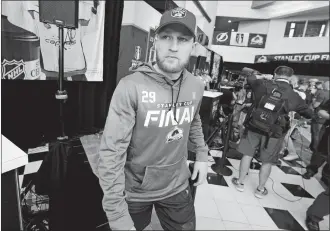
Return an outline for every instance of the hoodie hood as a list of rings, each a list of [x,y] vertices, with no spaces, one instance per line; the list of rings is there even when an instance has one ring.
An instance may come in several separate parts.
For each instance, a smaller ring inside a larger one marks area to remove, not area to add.
[[[170,88],[174,87],[173,88],[173,89],[178,90],[180,86],[180,80],[175,82],[174,82],[168,77],[162,74],[157,72],[154,68],[152,64],[153,63],[142,63],[137,66],[133,68],[130,68],[129,70],[134,73],[135,72],[139,72],[153,79],[157,82],[165,87]],[[188,75],[187,74],[189,73],[185,68],[182,73],[182,81],[181,84],[184,83]],[[180,79],[181,77],[181,76],[179,77]]]

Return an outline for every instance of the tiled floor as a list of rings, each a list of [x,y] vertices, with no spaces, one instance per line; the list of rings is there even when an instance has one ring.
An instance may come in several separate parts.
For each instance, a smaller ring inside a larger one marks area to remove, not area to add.
[[[303,180],[301,176],[305,170],[301,168],[304,163],[299,161],[287,162],[282,161],[281,167],[277,166],[273,167],[271,176],[266,185],[269,193],[264,199],[257,199],[254,195],[254,191],[258,184],[258,173],[261,166],[254,160],[246,180],[244,192],[238,192],[233,186],[231,180],[233,176],[238,176],[239,160],[229,158],[225,163],[234,173],[230,176],[221,176],[212,171],[210,166],[214,163],[213,158],[209,158],[209,174],[206,183],[198,187],[195,201],[196,217],[196,224],[197,230],[290,230],[294,231],[303,230],[308,230],[305,224],[306,210],[313,202],[315,197],[324,190],[318,181],[314,178],[307,180]],[[329,230],[329,215],[320,224],[321,230]],[[154,230],[161,229],[158,219],[152,226]],[[220,157],[222,153],[213,153],[215,156]]]
[[[245,188],[244,192],[238,192],[233,186],[231,181],[232,177],[237,176],[240,162],[240,155],[230,156],[234,158],[227,158],[224,164],[234,172],[231,176],[221,176],[212,171],[211,165],[215,163],[213,158],[209,156],[209,174],[206,183],[198,187],[195,201],[196,217],[196,224],[197,230],[307,230],[305,223],[306,213],[307,208],[312,204],[314,200],[324,189],[316,178],[305,180],[301,176],[305,171],[306,164],[301,161],[285,161],[281,160],[281,165],[273,167],[269,180],[266,184],[269,193],[264,199],[257,199],[254,195],[254,191],[258,184],[258,175],[261,165],[254,160],[250,167],[250,170],[245,183]],[[20,184],[25,185],[37,170],[40,166],[44,153],[29,155],[29,165],[20,169]],[[161,226],[156,214],[153,212],[152,221],[152,230],[162,230]],[[329,230],[329,214],[320,224],[321,230]],[[222,157],[222,152],[212,152],[213,156],[218,157],[217,161]],[[311,155],[306,152],[303,157],[305,163]],[[302,142],[307,147],[308,140]]]

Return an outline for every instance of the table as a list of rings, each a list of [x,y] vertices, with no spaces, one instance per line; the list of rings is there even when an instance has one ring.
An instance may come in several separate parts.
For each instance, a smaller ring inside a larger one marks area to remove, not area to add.
[[[20,198],[20,190],[18,178],[18,168],[27,164],[28,164],[28,155],[9,140],[4,136],[2,134],[2,168],[1,183],[2,189],[1,191],[2,195],[1,199],[2,207],[2,213],[1,217],[2,221],[2,230],[18,230],[23,231],[23,227]]]

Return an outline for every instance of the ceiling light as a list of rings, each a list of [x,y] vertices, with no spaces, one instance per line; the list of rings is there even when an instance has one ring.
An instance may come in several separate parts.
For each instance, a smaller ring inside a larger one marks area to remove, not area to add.
[[[231,31],[235,31],[233,28]]]
[[[228,20],[228,23],[231,23],[231,20]]]

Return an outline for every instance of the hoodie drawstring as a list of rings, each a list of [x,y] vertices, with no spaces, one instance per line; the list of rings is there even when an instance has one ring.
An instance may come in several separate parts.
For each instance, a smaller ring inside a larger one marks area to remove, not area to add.
[[[174,91],[173,86],[173,85],[166,81],[168,84],[169,85],[171,86],[171,95],[172,97],[171,102],[171,106],[168,111],[171,111],[173,106]],[[182,72],[179,78],[180,78],[180,81],[178,94],[176,100],[175,105],[177,104],[181,88],[183,77],[183,72]],[[176,116],[176,105],[174,108],[174,120],[178,123]]]

